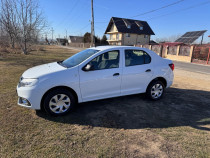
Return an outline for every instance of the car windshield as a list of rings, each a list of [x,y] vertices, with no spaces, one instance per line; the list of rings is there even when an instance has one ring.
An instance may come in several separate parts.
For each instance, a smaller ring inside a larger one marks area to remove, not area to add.
[[[99,50],[91,49],[87,49],[82,51],[78,53],[77,53],[69,58],[65,60],[64,61],[59,63],[60,64],[65,67],[70,68],[75,66],[79,64],[94,54],[98,52],[99,52]]]

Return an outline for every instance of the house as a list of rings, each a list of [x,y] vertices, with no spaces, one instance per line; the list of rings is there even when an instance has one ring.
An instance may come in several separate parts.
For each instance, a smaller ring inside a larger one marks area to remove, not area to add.
[[[62,38],[56,38],[58,45],[66,45],[68,41],[66,40],[68,39]]]
[[[81,36],[69,36],[68,44],[69,43],[84,43],[84,38]]]
[[[136,45],[149,44],[150,38],[151,35],[155,35],[154,33],[146,21],[142,21],[130,19],[121,18],[113,17],[110,20],[110,21],[105,32],[105,34],[108,34],[110,38],[107,40],[110,45]]]

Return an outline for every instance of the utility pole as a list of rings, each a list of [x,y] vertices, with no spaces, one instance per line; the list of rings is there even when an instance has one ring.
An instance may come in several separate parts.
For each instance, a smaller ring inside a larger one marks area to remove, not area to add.
[[[52,42],[53,40],[53,32],[54,32],[53,28],[51,28],[52,34]]]
[[[67,34],[67,29],[66,32],[66,39],[68,39]]]
[[[95,47],[95,38],[94,25],[94,15],[93,4],[93,0],[91,0],[91,5],[92,15],[91,28],[91,46],[94,47]]]

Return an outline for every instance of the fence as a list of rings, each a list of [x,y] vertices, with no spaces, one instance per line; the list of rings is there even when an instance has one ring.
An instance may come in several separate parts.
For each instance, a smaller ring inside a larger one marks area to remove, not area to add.
[[[182,61],[187,62],[191,62],[192,58],[193,46],[171,46],[155,45],[139,45],[137,46],[147,48],[152,50],[159,55],[165,58],[168,58],[172,60]]]
[[[207,46],[196,46],[194,49],[192,56],[192,62],[194,63],[205,64],[209,64],[210,66],[210,59],[209,61],[210,55],[210,46],[206,45]]]
[[[174,60],[186,62],[190,62],[202,64],[209,64],[210,66],[210,45],[192,46],[173,46],[155,45],[136,45],[139,47],[143,47],[149,49],[153,51],[162,57],[172,59],[170,60]]]
[[[73,47],[86,48],[90,48],[91,46],[91,44],[89,43],[70,43],[67,45]]]

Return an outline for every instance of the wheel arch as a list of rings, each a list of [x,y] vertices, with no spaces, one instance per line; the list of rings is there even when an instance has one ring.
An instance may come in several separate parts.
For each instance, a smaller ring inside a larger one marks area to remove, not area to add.
[[[163,77],[157,77],[155,78],[148,84],[147,89],[153,81],[160,81],[165,85],[163,86],[167,87],[167,80]]]
[[[46,91],[42,97],[40,106],[41,108],[42,109],[43,109],[43,105],[44,99],[48,93],[52,91],[53,90],[63,88],[61,89],[65,89],[69,91],[73,94],[75,98],[77,103],[78,103],[78,96],[76,92],[74,92],[76,91],[71,88],[67,86],[55,86],[57,87],[53,87]]]

